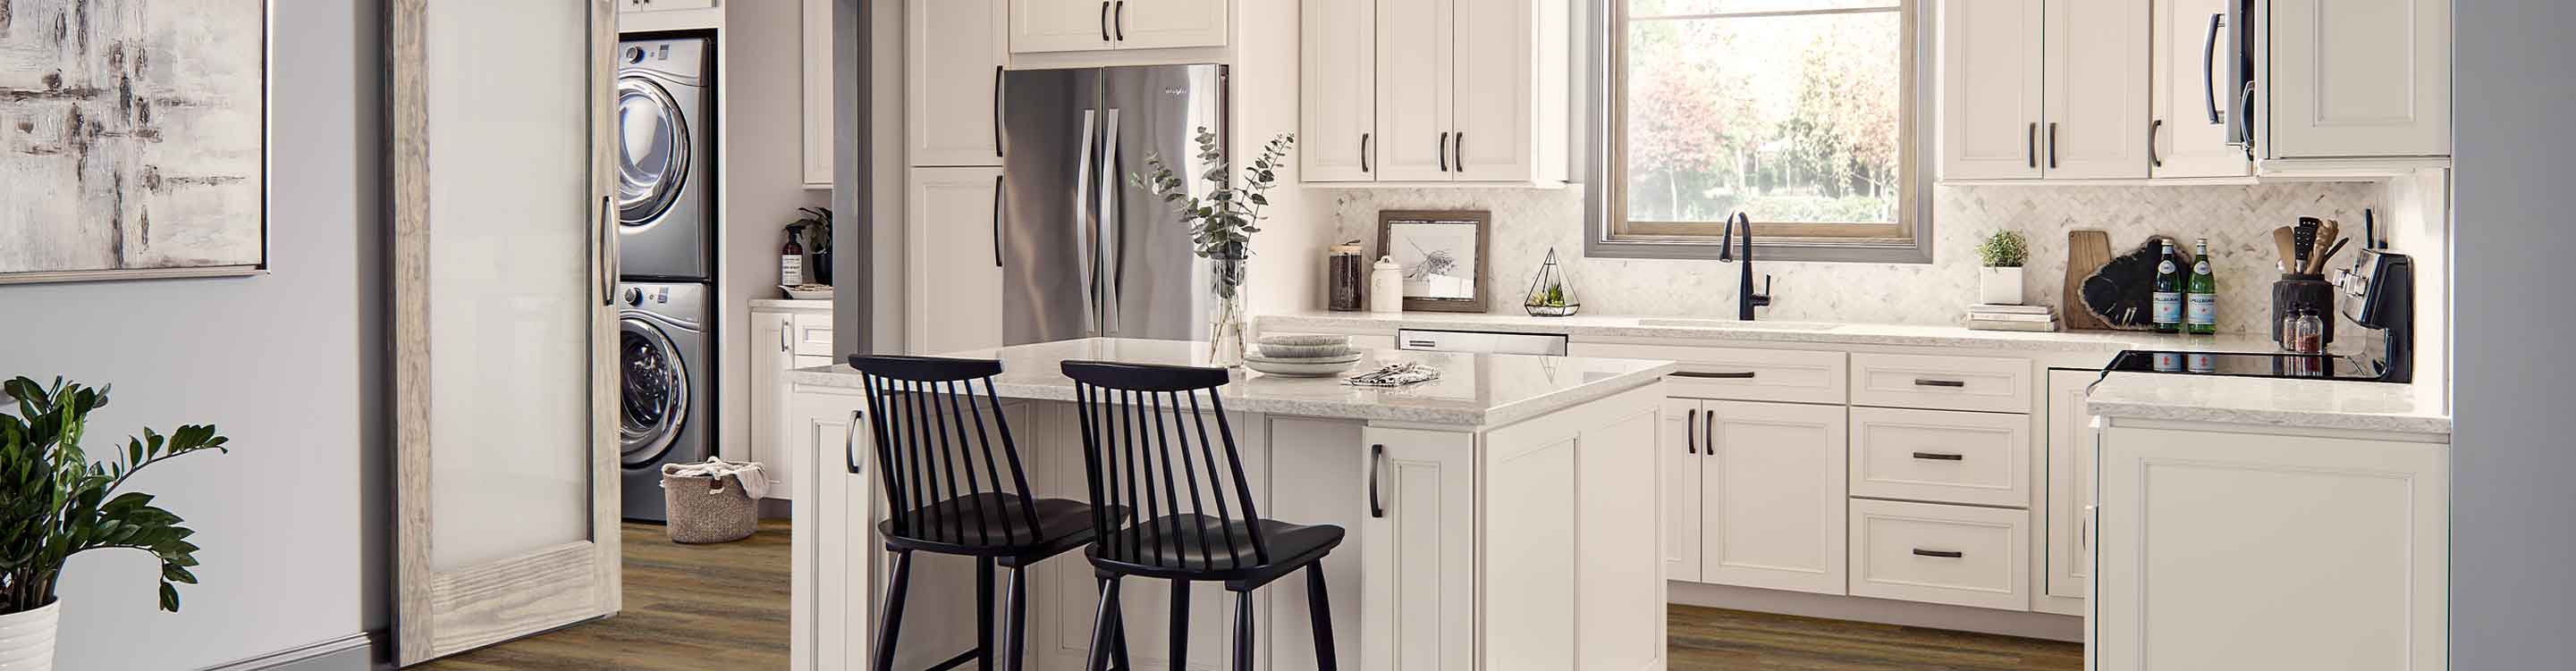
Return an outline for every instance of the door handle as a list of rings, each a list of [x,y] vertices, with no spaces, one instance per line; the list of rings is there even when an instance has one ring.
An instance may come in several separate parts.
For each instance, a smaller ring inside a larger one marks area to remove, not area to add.
[[[2209,123],[2213,125],[2222,123],[2222,118],[2215,99],[2215,90],[2216,78],[2213,71],[2216,40],[2224,24],[2225,14],[2215,13],[2211,16],[2204,48],[2203,71],[2205,101]]]
[[[1004,175],[996,175],[993,199],[992,230],[992,247],[995,267],[999,268],[1004,267],[1002,247],[1002,224],[1004,213]]]
[[[1755,371],[1711,372],[1696,372],[1684,371],[1670,374],[1675,377],[1706,379],[1753,379],[1759,374]]]
[[[1694,408],[1687,411],[1685,420],[1686,444],[1686,449],[1689,454],[1698,454],[1696,425],[1698,410]]]
[[[1962,461],[1965,455],[1953,453],[1938,453],[1917,451],[1911,454],[1912,458],[1923,460],[1950,461]]]
[[[854,409],[850,414],[850,422],[845,443],[845,451],[847,458],[847,471],[851,474],[861,474],[863,469],[856,447],[858,438],[860,434],[863,411]]]
[[[1113,22],[1117,41],[1124,41],[1124,10],[1125,0],[1116,0],[1115,5],[1115,14]]]
[[[600,275],[601,303],[602,307],[614,307],[617,282],[619,271],[616,267],[616,246],[612,197],[602,195],[599,218],[600,240],[598,244],[596,261]]]
[[[997,159],[1004,157],[1003,148],[1004,115],[1003,108],[1003,95],[1005,70],[1004,66],[995,65],[992,89],[992,116],[993,140]]]
[[[1383,461],[1384,446],[1380,444],[1373,444],[1371,452],[1371,462],[1368,485],[1369,491],[1369,504],[1372,518],[1385,518],[1385,513],[1381,501],[1379,488],[1380,472]]]
[[[2035,169],[2039,167],[2037,160],[2037,140],[2038,126],[2037,122],[2031,122],[2026,132],[2026,158],[2029,168]]]
[[[1369,148],[1371,141],[1371,134],[1364,132],[1360,139],[1359,160],[1360,168],[1363,173],[1367,173],[1371,172],[1369,156]]]
[[[1457,132],[1451,150],[1454,158],[1452,162],[1455,167],[1455,171],[1463,173],[1466,169],[1463,150],[1465,136],[1463,132]]]
[[[2162,163],[2156,146],[2164,120],[2156,119],[2151,122],[2149,137],[2149,151],[2151,167],[2161,167]]]
[[[1102,0],[1099,21],[1102,41],[1106,42],[1111,41],[1108,25],[1110,9],[1110,4],[1109,0]]]
[[[1964,552],[1956,551],[1932,550],[1917,548],[1912,550],[1912,554],[1917,556],[1939,558],[1964,558]]]
[[[781,322],[782,326],[780,341],[780,352],[788,352],[792,351],[791,336],[793,330],[792,321],[783,319]]]
[[[2048,168],[2053,170],[2058,167],[2058,155],[2056,142],[2058,122],[2049,122],[2047,132],[2047,142]]]
[[[1450,172],[1448,160],[1449,136],[1449,132],[1442,132],[1439,136],[1439,143],[1438,158],[1440,171],[1445,172]]]
[[[1925,379],[1919,378],[1913,381],[1913,385],[1927,387],[1958,388],[1965,388],[1965,381],[1949,380]]]
[[[1714,427],[1713,423],[1715,415],[1714,409],[1701,414],[1702,439],[1708,449],[1702,451],[1704,456],[1714,456]]]

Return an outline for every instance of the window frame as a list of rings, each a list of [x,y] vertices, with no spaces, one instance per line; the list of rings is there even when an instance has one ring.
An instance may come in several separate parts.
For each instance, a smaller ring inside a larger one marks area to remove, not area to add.
[[[1928,161],[1934,154],[1934,64],[1930,0],[1900,0],[1903,113],[1899,125],[1901,187],[1897,222],[1856,236],[1849,233],[1850,224],[1754,222],[1757,256],[1763,260],[1900,263],[1930,263],[1933,258],[1933,179]],[[1588,0],[1586,37],[1591,47],[1584,50],[1588,100],[1583,105],[1591,120],[1587,125],[1585,255],[1592,258],[1715,259],[1722,253],[1721,222],[1645,222],[1643,232],[1626,219],[1625,70],[1628,0]],[[1910,238],[1867,234],[1910,231]],[[1822,227],[1845,227],[1830,237]]]

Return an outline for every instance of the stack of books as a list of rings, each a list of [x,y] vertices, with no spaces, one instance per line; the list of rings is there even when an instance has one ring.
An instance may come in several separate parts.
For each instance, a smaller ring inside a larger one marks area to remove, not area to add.
[[[1973,330],[2051,332],[2058,330],[2057,321],[2052,308],[2043,306],[1977,304],[1969,307],[1963,320],[1964,327]]]

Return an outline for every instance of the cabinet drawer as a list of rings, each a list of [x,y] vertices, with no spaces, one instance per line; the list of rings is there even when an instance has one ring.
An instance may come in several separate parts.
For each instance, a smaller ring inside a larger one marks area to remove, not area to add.
[[[834,357],[834,331],[832,315],[828,313],[816,314],[800,314],[792,315],[790,338],[793,353],[802,356]]]
[[[2030,419],[2025,415],[1860,407],[1854,407],[1850,415],[1850,491],[1852,495],[1982,505],[2024,507],[2029,506]]]
[[[1745,349],[1654,345],[1598,344],[1576,342],[1570,346],[1569,353],[1576,356],[1671,360],[1681,363],[1681,371],[1667,377],[1669,397],[1832,404],[1846,403],[1846,356],[1843,352]]]
[[[1855,405],[2021,413],[2029,413],[2032,403],[2031,362],[2021,359],[1853,353],[1851,357],[1851,403]]]
[[[2020,510],[1855,499],[1850,502],[1850,595],[2011,610],[2028,610],[2027,512]]]

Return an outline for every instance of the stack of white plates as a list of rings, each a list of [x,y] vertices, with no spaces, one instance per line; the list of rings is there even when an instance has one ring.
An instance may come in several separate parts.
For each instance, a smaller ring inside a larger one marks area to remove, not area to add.
[[[1257,342],[1258,354],[1246,354],[1246,365],[1256,371],[1272,375],[1298,377],[1318,377],[1331,376],[1347,370],[1362,357],[1362,353],[1350,345],[1348,336],[1334,335],[1275,335],[1261,337]]]

